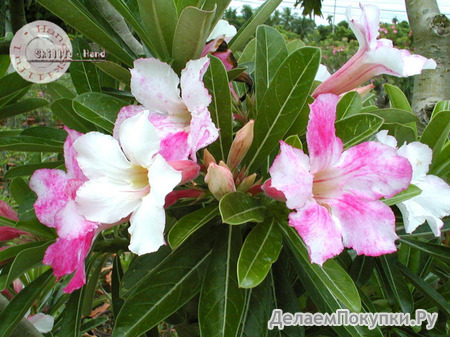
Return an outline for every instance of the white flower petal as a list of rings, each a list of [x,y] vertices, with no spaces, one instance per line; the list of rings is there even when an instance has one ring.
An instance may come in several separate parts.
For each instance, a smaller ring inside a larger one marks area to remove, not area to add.
[[[181,77],[182,100],[190,112],[202,110],[208,107],[211,102],[211,97],[202,80],[205,73],[209,65],[210,61],[208,57],[204,57],[197,60],[191,60],[186,64],[186,68],[182,70]]]
[[[388,135],[388,131],[386,130],[380,130],[375,136],[377,141],[384,144],[389,146],[393,148],[396,148],[397,146],[397,141],[395,137]]]
[[[127,119],[121,123],[119,130],[119,140],[124,153],[133,164],[138,164],[143,167],[148,167],[153,160],[153,156],[160,150],[160,141],[157,130],[149,120],[149,111],[147,110],[139,113],[132,117]]]
[[[91,132],[77,139],[74,143],[74,147],[78,154],[77,157],[77,161],[84,174],[90,179],[94,179],[105,176],[113,179],[122,180],[124,176],[128,175],[131,168],[131,165],[123,153],[117,140],[110,136],[97,132]]]
[[[323,82],[331,76],[331,75],[326,66],[321,64],[320,64],[314,80],[318,81]]]
[[[210,34],[207,40],[208,41],[213,40],[219,38],[232,38],[237,33],[237,29],[232,25],[228,23],[228,21],[220,19],[217,23],[213,30]]]
[[[360,4],[361,11],[361,15],[359,20],[352,19],[352,8],[348,6],[346,13],[348,22],[350,27],[356,36],[359,43],[359,49],[367,49],[373,47],[376,42],[379,32],[379,20],[380,10],[376,6],[370,5],[364,5]]]
[[[129,248],[131,252],[140,255],[157,251],[160,246],[165,244],[164,238],[165,218],[165,212],[163,206],[155,204],[153,197],[148,195],[142,199],[142,202],[138,209],[132,214],[130,221],[130,226],[128,230],[131,236]]]
[[[80,213],[84,215],[87,220],[109,224],[117,222],[131,213],[140,205],[142,196],[146,194],[145,190],[137,190],[131,185],[126,183],[126,180],[122,181],[111,181],[104,177],[88,181],[81,186],[78,190],[76,200]]]
[[[413,170],[412,181],[410,181],[414,184],[416,184],[418,180],[425,178],[432,160],[432,150],[426,145],[422,143],[418,142],[413,142],[409,144],[405,144],[398,149],[398,154],[408,159],[411,165]]]
[[[150,196],[155,204],[159,206],[164,206],[166,196],[181,182],[182,177],[182,173],[172,168],[161,155],[157,154],[154,160],[148,171],[148,177],[150,185]]]
[[[47,333],[51,331],[53,327],[54,323],[54,317],[50,315],[46,315],[42,313],[38,313],[34,315],[27,318],[30,323],[32,323],[37,330],[42,333]]]
[[[185,107],[180,98],[178,84],[179,86],[179,78],[169,65],[154,58],[147,58],[134,61],[134,68],[130,70],[132,76],[131,81],[131,91],[134,97],[149,110],[165,114],[175,114],[184,113]]]

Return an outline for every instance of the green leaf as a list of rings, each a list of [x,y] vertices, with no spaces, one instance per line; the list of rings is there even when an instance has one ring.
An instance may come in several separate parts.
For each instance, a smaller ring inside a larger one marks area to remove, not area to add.
[[[382,270],[382,275],[387,282],[388,289],[393,295],[400,307],[403,312],[412,312],[413,308],[413,301],[411,293],[408,287],[395,264],[396,259],[391,255],[381,255],[379,261],[381,266],[380,270]]]
[[[34,110],[45,106],[49,103],[47,100],[40,98],[28,98],[16,103],[8,105],[0,109],[0,118],[5,118],[13,116]]]
[[[300,139],[297,135],[292,135],[288,137],[287,137],[285,141],[285,143],[294,147],[298,149],[303,149],[303,145]]]
[[[83,301],[82,314],[85,316],[89,316],[93,308],[93,304],[96,292],[98,288],[97,286],[101,271],[103,267],[105,261],[108,257],[107,253],[102,255],[104,256],[98,255],[94,255],[90,258],[89,262],[89,266],[87,268],[88,272],[90,269],[90,272],[87,277],[87,282],[83,290]]]
[[[128,52],[122,43],[117,42],[111,34],[111,32],[106,30],[99,22],[93,19],[91,12],[92,8],[88,9],[79,1],[68,1],[62,2],[50,0],[38,0],[36,1],[65,22],[73,27],[89,39],[104,47],[112,54],[129,66],[133,64],[134,57],[132,53]]]
[[[131,74],[129,70],[123,67],[116,63],[109,61],[105,61],[101,62],[94,62],[93,64],[106,74],[119,81],[124,83],[126,85],[130,85],[131,78]]]
[[[56,168],[61,166],[62,168],[64,165],[64,161],[55,161],[51,162],[48,162],[36,164],[23,165],[10,168],[4,175],[4,179],[9,179],[17,177],[26,176],[31,176],[36,170],[46,168]]]
[[[9,55],[0,55],[0,77],[6,76],[5,75],[10,65],[10,59]]]
[[[212,96],[212,102],[209,106],[212,120],[220,132],[220,136],[217,141],[210,145],[208,148],[215,158],[221,158],[225,160],[228,156],[228,153],[232,143],[232,138],[233,130],[232,126],[233,120],[232,106],[229,85],[226,70],[221,61],[217,58],[210,55],[210,65],[204,77],[204,82],[205,86],[209,91]]]
[[[5,249],[0,251],[0,261],[5,261],[11,258],[16,256],[22,251],[31,248],[35,248],[42,245],[42,242],[33,242],[29,243],[22,244],[15,246],[11,246]],[[12,222],[12,224],[4,224],[9,226],[14,227],[15,222]]]
[[[232,225],[237,225],[249,222],[263,222],[264,220],[265,207],[261,205],[259,201],[245,193],[239,192],[231,192],[222,197],[219,203],[219,208],[222,219],[223,222]]]
[[[20,134],[21,135],[10,137],[0,137],[0,150],[22,151],[27,152],[54,152],[63,153],[63,143],[56,141],[48,139],[28,136],[24,136]]]
[[[42,260],[45,252],[49,245],[53,243],[53,241],[45,242],[38,246],[25,249],[21,250],[16,256],[9,270],[5,285],[8,285],[25,272],[31,268],[42,263]]]
[[[371,114],[376,115],[384,119],[385,123],[395,123],[402,124],[415,123],[419,122],[419,120],[416,115],[410,112],[404,110],[396,109],[376,109],[378,110],[374,110],[370,111]]]
[[[339,120],[346,117],[359,114],[362,108],[362,100],[360,94],[354,91],[352,91],[345,94],[339,101],[336,108],[336,119]]]
[[[0,336],[5,337],[9,336],[14,330],[17,325],[24,316],[33,303],[53,277],[50,269],[33,281],[20,291],[0,313],[0,322],[2,323],[0,326]]]
[[[450,262],[450,248],[446,246],[442,245],[438,245],[431,243],[425,242],[411,238],[401,237],[400,242],[424,252],[431,255],[439,258],[445,261]]]
[[[76,95],[62,84],[58,82],[51,82],[46,84],[46,88],[48,92],[52,97],[53,100],[63,99],[67,99],[71,100],[71,99],[75,98]]]
[[[24,95],[28,91],[32,84],[32,83],[27,81],[20,76],[16,71],[0,78],[0,108],[11,102],[12,99],[17,99]]]
[[[204,236],[174,251],[156,267],[143,277],[139,284],[125,301],[116,320],[113,337],[125,336],[130,337],[139,336],[153,327],[180,308],[199,293],[206,267],[206,263],[211,254],[210,245],[211,233],[205,233],[209,236]]]
[[[254,227],[250,233],[246,238],[238,259],[238,275],[239,287],[244,288],[254,288],[264,280],[272,265],[277,259],[282,247],[282,237],[278,228],[273,219],[272,219],[271,223],[261,223]]]
[[[203,3],[202,9],[205,10],[211,10],[215,9],[215,12],[216,10],[215,16],[211,25],[211,32],[218,22],[223,16],[226,10],[231,2],[231,0],[204,0]]]
[[[290,54],[295,51],[301,48],[305,47],[305,43],[302,40],[296,39],[287,43],[287,44],[288,53]]]
[[[445,100],[438,102],[435,106],[433,110],[432,117],[432,118],[438,113],[442,111],[450,111],[450,100]]]
[[[447,300],[434,289],[426,282],[402,264],[398,262],[395,265],[409,282],[414,285],[416,289],[422,293],[426,297],[448,316],[450,316],[450,306]]]
[[[143,25],[151,43],[153,48],[152,53],[154,56],[159,58],[163,61],[168,61],[172,53],[172,45],[174,38],[177,21],[177,10],[173,0],[138,0],[139,8]]]
[[[90,131],[95,131],[97,130],[96,126],[78,115],[73,108],[73,104],[72,99],[61,98],[57,100],[51,104],[51,108],[54,115],[60,120],[68,127],[82,133],[86,133]]]
[[[436,156],[440,153],[443,147],[449,136],[450,128],[450,111],[440,111],[432,118],[422,134],[420,141],[421,142],[429,146],[433,151],[433,155]]]
[[[116,318],[124,302],[124,301],[120,296],[120,287],[123,277],[124,273],[122,268],[121,257],[121,251],[115,255],[113,263],[111,281],[111,297],[114,316]]]
[[[432,174],[437,175],[441,177],[445,180],[450,180],[450,172],[449,168],[450,164],[450,142],[447,141],[440,153],[436,154],[433,155],[433,161],[431,166],[430,167],[429,173]]]
[[[236,272],[236,265],[241,244],[240,229],[232,226],[223,225],[213,249],[200,295],[198,314],[200,332],[201,336],[231,337],[236,336],[243,311],[245,302],[245,290],[238,288]]]
[[[357,285],[361,287],[367,283],[371,278],[374,265],[374,258],[369,256],[362,255],[358,255],[353,261],[350,268],[350,275]]]
[[[264,23],[283,0],[267,0],[257,9],[249,20],[241,27],[237,33],[229,43],[229,48],[234,52],[239,50],[248,40],[255,32],[258,26]]]
[[[342,141],[344,145],[344,148],[349,148],[362,142],[366,140],[377,132],[383,123],[383,119],[377,116],[370,114],[358,114],[360,115],[353,116],[340,120],[335,123],[336,129],[336,134]]]
[[[58,337],[79,337],[80,335],[82,312],[84,296],[84,288],[75,291],[71,294],[68,302],[64,310],[63,315],[62,321],[60,329],[56,335]]]
[[[193,212],[189,213],[176,222],[170,230],[168,236],[168,242],[171,248],[174,249],[178,247],[195,232],[204,225],[219,215],[219,211],[217,205],[211,205]]]
[[[78,94],[89,92],[101,92],[101,86],[98,74],[98,70],[92,62],[75,62],[71,62],[69,70],[71,77],[73,83],[75,87]],[[77,37],[72,41],[74,60],[83,60],[83,50],[90,50],[90,47],[87,41],[79,37]]]
[[[292,125],[292,121],[296,120],[306,101],[320,62],[320,50],[316,48],[306,47],[293,52],[283,63],[278,70],[267,91],[260,105],[258,115],[255,121],[254,132],[254,139],[251,147],[244,160],[249,161],[248,168],[250,172],[255,171],[266,159],[268,155],[274,151],[278,144],[281,138],[282,140]]]
[[[28,136],[46,139],[61,143],[65,143],[64,142],[67,136],[67,132],[65,130],[48,127],[42,126],[44,127],[33,127],[23,130],[20,135],[24,136]]]
[[[101,93],[89,92],[90,93],[85,93],[78,96],[73,100],[73,108],[77,114],[106,131],[112,133],[117,116],[120,109],[128,103],[106,94]]]
[[[253,38],[245,47],[240,56],[239,57],[238,61],[239,65],[241,65],[245,63],[254,62],[255,62],[256,52],[256,38]]]
[[[178,21],[173,39],[173,48],[172,57],[174,61],[172,65],[175,71],[179,73],[185,66],[189,60],[199,58],[203,50],[211,28],[212,20],[214,19],[215,9],[208,11],[203,10],[193,7],[186,7],[182,12],[178,20]]]
[[[390,102],[391,108],[404,110],[412,113],[413,112],[411,107],[405,95],[399,88],[392,85],[385,83],[384,88],[386,91],[390,100]]]
[[[255,82],[256,105],[258,112],[263,99],[263,98],[269,87],[272,80],[280,66],[288,56],[288,53],[285,41],[282,35],[274,28],[263,25],[258,27],[256,34],[256,45]]]
[[[399,203],[410,199],[416,196],[421,194],[422,190],[416,186],[412,184],[405,190],[388,199],[382,201],[389,206],[395,205]]]
[[[417,137],[416,132],[412,127],[396,123],[387,123],[383,124],[382,129],[388,130],[388,133],[393,136],[397,139],[398,144],[402,144],[405,142],[409,143],[417,140]]]
[[[291,227],[286,224],[280,224],[279,226],[289,248],[310,279],[313,280],[315,289],[320,292],[329,300],[340,301],[351,311],[358,312],[361,310],[361,301],[356,286],[348,274],[334,260],[330,259],[325,262],[322,267],[311,263],[308,255],[307,248],[294,228]]]

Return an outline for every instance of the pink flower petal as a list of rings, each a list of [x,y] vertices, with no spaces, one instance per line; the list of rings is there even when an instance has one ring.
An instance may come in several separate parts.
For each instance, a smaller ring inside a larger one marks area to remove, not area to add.
[[[0,242],[12,240],[21,236],[22,235],[24,235],[29,234],[25,232],[15,228],[7,226],[0,226]]]
[[[52,169],[41,169],[36,171],[31,177],[29,186],[37,195],[37,199],[34,205],[35,212],[37,217],[40,222],[50,227],[56,227],[55,218],[56,213],[68,203],[68,197],[66,193],[66,187],[69,177],[64,171]]]
[[[190,148],[188,144],[188,140],[189,134],[188,132],[181,131],[166,135],[161,141],[160,150],[160,154],[168,161],[180,160],[184,160],[188,158],[190,152]]]
[[[390,207],[379,201],[366,201],[356,196],[349,194],[345,194],[333,202],[332,207],[332,213],[339,221],[341,228],[344,246],[348,248],[353,248],[359,255],[362,254],[369,256],[377,256],[391,253],[396,251],[395,240],[398,238],[395,232],[395,217]]]
[[[338,180],[345,191],[350,191],[355,194],[366,200],[376,200],[382,197],[388,198],[408,188],[409,184],[411,180],[412,170],[411,166],[407,159],[398,155],[396,150],[386,145],[375,142],[366,142],[350,148],[343,153],[341,158],[334,167],[336,174],[334,178],[338,183]]]
[[[338,228],[327,209],[313,201],[311,201],[304,207],[289,215],[289,224],[295,228],[307,246],[311,262],[321,265],[328,259],[342,252],[344,247],[342,242],[341,235]]]
[[[200,168],[200,166],[196,163],[192,161],[188,160],[180,160],[176,161],[172,161],[168,162],[169,165],[177,171],[178,171],[182,173],[182,179],[179,185],[181,185],[191,181],[195,179],[199,176]]]
[[[134,61],[134,68],[130,70],[132,76],[131,81],[131,90],[134,97],[146,108],[153,112],[158,112],[164,114],[186,114],[186,108],[181,99],[179,93],[179,79],[177,75],[168,64],[153,58],[142,58]]]
[[[286,198],[286,206],[291,209],[303,207],[307,200],[312,197],[313,176],[309,172],[309,162],[308,157],[304,154],[302,150],[296,149],[282,141],[280,141],[280,153],[275,159],[269,171],[271,178],[271,187],[283,193]]]
[[[215,125],[212,121],[209,111],[205,108],[204,110],[198,111],[192,113],[192,119],[190,125],[190,131],[188,137],[188,142],[190,149],[190,156],[192,160],[196,161],[196,153],[198,150],[207,146],[214,142],[219,136],[219,132]]]
[[[334,124],[336,117],[336,107],[339,97],[331,94],[324,94],[317,97],[313,104],[310,105],[311,111],[310,113],[306,136],[311,166],[311,173],[315,173],[335,163],[339,158],[342,152],[343,147],[342,142],[335,134],[335,128]]]
[[[12,207],[5,202],[1,200],[0,201],[0,216],[16,221],[20,220],[19,219],[16,212],[12,209]]]
[[[82,236],[98,227],[98,224],[90,221],[86,220],[86,218],[80,214],[78,209],[75,203],[74,199],[69,199],[66,204],[55,215],[55,222],[58,235],[60,238],[69,239],[74,239]]]
[[[73,147],[73,143],[80,137],[83,135],[83,134],[65,127],[64,129],[67,131],[68,135],[64,144],[64,156],[65,164],[69,177],[78,179],[83,180],[87,180],[87,179],[81,170],[77,162],[76,157],[77,153]]]
[[[77,289],[81,288],[86,282],[85,266],[84,268],[85,259],[92,245],[93,240],[95,236],[95,231],[90,231],[84,236],[73,240],[58,238],[55,243],[48,247],[43,260],[44,264],[52,266],[54,275],[59,279],[63,276],[76,272],[69,283],[64,289],[64,293],[70,293]]]

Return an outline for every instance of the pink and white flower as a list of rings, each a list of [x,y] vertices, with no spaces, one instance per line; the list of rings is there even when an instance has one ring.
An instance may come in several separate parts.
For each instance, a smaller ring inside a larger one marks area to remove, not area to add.
[[[0,242],[12,240],[21,236],[22,235],[27,235],[28,233],[13,227],[7,226],[0,226]],[[14,221],[18,221],[19,220],[16,212],[12,208],[12,207],[5,202],[0,199],[0,216]]]
[[[87,179],[79,167],[75,157],[76,153],[72,144],[82,135],[76,131],[66,128],[68,135],[64,144],[64,155],[67,172],[54,169],[45,169],[37,170],[30,179],[30,188],[36,193],[38,197],[34,205],[36,215],[39,221],[49,227],[56,228],[58,236],[57,241],[47,249],[43,260],[44,264],[52,266],[55,275],[58,279],[75,272],[74,276],[63,291],[69,293],[83,286],[86,281],[84,262],[100,225],[90,221],[80,214],[75,199],[77,190]]]
[[[350,6],[347,10],[347,16],[350,26],[357,38],[359,43],[359,50],[347,63],[329,78],[316,88],[313,94],[313,98],[324,93],[332,93],[338,95],[351,90],[359,86],[373,77],[382,74],[387,74],[399,77],[405,77],[420,74],[423,69],[436,69],[436,61],[417,55],[413,55],[407,50],[401,50],[394,48],[391,40],[385,39],[377,39],[379,32],[379,16],[380,12],[377,7],[370,5],[364,5],[360,4],[361,12],[361,16],[358,21],[352,18]]]
[[[156,128],[161,141],[160,154],[167,160],[184,160],[190,157],[195,160],[197,151],[215,141],[218,137],[218,131],[211,119],[208,107],[212,99],[202,81],[203,76],[209,65],[209,59],[205,57],[198,60],[189,61],[179,78],[169,65],[154,58],[139,59],[134,62],[134,68],[130,70],[132,75],[131,84],[131,90],[136,99],[143,105],[139,106],[128,106],[121,109],[115,126],[114,135],[117,139],[117,131],[123,121],[139,112],[146,110],[150,112],[149,119]]]
[[[450,186],[442,179],[434,175],[427,175],[432,159],[432,150],[425,144],[417,142],[402,145],[398,150],[398,154],[408,159],[411,165],[413,170],[411,183],[417,186],[422,190],[421,194],[410,199],[396,204],[402,213],[406,232],[411,233],[415,230],[422,224],[427,221],[435,236],[440,236],[443,223],[442,218],[446,216],[450,215]],[[377,140],[396,149],[397,141],[393,136],[388,135],[388,131],[384,130],[377,133]]]
[[[397,237],[395,230],[395,217],[391,209],[378,199],[392,196],[407,188],[411,179],[411,166],[406,159],[398,155],[391,147],[375,142],[366,142],[350,148],[344,151],[342,142],[335,134],[334,126],[338,96],[329,93],[318,97],[312,105],[306,138],[308,143],[309,157],[301,150],[292,147],[282,141],[280,142],[281,152],[275,159],[269,171],[271,178],[265,185],[263,189],[270,197],[275,190],[274,197],[279,200],[284,196],[288,208],[296,210],[289,217],[289,224],[294,227],[307,245],[311,261],[321,265],[328,259],[340,253],[345,247],[352,248],[359,254],[376,256],[396,251],[395,241]]]
[[[79,138],[74,144],[77,155],[78,164],[88,179],[77,191],[76,202],[81,214],[91,221],[110,224],[117,222],[131,214],[129,232],[131,236],[129,248],[132,252],[140,255],[156,251],[161,245],[165,244],[163,233],[165,226],[165,215],[164,206],[166,197],[182,180],[183,176],[182,172],[175,170],[160,153],[160,139],[158,135],[158,131],[153,124],[149,122],[149,111],[142,111],[131,117],[124,120],[116,130],[116,138],[96,132],[91,132]],[[174,108],[181,108],[178,101],[172,101]]]

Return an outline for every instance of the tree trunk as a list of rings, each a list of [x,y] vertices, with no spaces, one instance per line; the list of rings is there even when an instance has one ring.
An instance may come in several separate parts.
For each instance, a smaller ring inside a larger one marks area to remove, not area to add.
[[[450,69],[449,49],[450,43],[450,21],[445,15],[441,14],[436,0],[405,0],[407,12],[414,39],[414,49],[415,53],[435,60],[438,67],[434,70],[424,70],[421,75],[415,76],[412,104],[413,110],[425,124],[428,122],[435,105],[438,101],[449,99],[450,79],[449,75]]]

